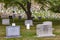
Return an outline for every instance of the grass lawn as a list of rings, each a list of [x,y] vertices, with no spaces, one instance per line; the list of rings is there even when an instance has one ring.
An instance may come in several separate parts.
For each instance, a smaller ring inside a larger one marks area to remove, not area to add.
[[[32,25],[30,30],[27,30],[24,24],[23,23],[22,21],[20,24],[18,23],[20,22],[16,23],[20,25],[21,29],[20,27],[21,30],[20,31],[22,37],[18,38],[4,38],[6,35],[6,26],[0,24],[0,40],[60,40],[60,24],[59,26],[60,22],[58,21],[54,21],[53,24],[53,28],[55,28],[53,32],[56,36],[54,37],[44,37],[40,38],[39,36],[39,38],[34,36],[36,36],[36,26],[38,23],[38,22],[34,22],[34,26],[33,27]],[[16,22],[16,21],[15,20],[15,22]],[[40,23],[41,22],[39,22],[39,23]]]

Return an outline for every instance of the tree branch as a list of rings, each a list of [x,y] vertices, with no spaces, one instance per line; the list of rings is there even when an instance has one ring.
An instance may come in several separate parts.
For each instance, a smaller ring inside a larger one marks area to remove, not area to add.
[[[30,12],[31,12],[30,7],[31,9],[31,2],[27,1],[27,11]]]
[[[22,3],[18,2],[15,2],[20,5],[20,8],[21,6],[26,13],[26,10]]]

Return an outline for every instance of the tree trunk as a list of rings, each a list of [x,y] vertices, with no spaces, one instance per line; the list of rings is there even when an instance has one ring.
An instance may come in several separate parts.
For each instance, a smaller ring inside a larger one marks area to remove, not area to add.
[[[29,20],[33,19],[31,18],[31,14],[32,14],[30,9],[31,7],[31,2],[27,1],[27,12],[26,16],[27,14],[27,19]]]
[[[27,18],[27,20],[31,20],[32,19],[31,15],[32,13],[28,11],[26,12]]]
[[[23,7],[22,8],[25,12],[27,16],[28,21],[29,20],[33,19],[31,18],[31,14],[32,14],[30,9],[31,7],[31,2],[27,1],[27,5],[26,3],[27,9],[26,9],[22,3],[16,2],[17,3],[21,6],[19,7]]]

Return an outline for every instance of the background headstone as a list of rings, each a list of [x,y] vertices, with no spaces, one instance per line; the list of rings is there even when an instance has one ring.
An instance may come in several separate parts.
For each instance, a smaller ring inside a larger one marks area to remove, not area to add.
[[[4,14],[3,15],[2,13],[1,18],[7,18],[8,15]]]
[[[9,19],[13,19],[13,17],[11,16],[9,16]]]
[[[10,24],[10,20],[8,19],[2,19],[2,24],[5,25],[9,25]]]
[[[20,37],[20,26],[13,26],[15,27],[11,26],[7,26],[6,29],[6,37],[10,38],[15,37]]]
[[[14,13],[12,17],[15,18],[16,16]]]
[[[33,21],[31,20],[25,20],[25,25],[30,24],[28,25],[33,26]]]
[[[41,17],[38,17],[38,20],[41,20]]]
[[[21,16],[18,16],[19,19],[21,19]]]

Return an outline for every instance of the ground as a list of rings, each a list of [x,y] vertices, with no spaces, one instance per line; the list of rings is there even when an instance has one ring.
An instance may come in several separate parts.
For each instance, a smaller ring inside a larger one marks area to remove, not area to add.
[[[38,37],[40,38],[34,36],[36,36],[36,26],[38,23],[38,22],[34,22],[34,26],[31,26],[31,29],[29,30],[26,29],[25,25],[21,22],[20,24],[18,23],[19,24],[21,28],[20,27],[21,31],[20,29],[21,37],[17,38],[4,38],[6,35],[6,26],[5,25],[1,25],[0,23],[0,40],[60,40],[60,24],[59,26],[60,22],[60,21],[54,21],[53,24],[54,31],[52,32],[57,36],[53,37],[40,37],[42,38]],[[41,22],[39,22],[39,23],[40,23]]]

